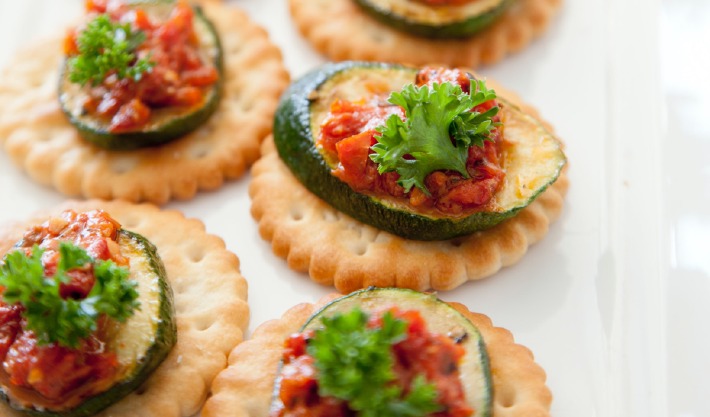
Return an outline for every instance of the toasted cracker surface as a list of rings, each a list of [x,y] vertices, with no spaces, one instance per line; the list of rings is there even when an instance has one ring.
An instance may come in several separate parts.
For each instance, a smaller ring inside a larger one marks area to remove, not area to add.
[[[310,316],[320,308],[337,297],[336,293],[320,299],[316,304],[300,304],[290,309],[279,319],[264,323],[257,329],[249,340],[236,347],[229,356],[229,367],[219,374],[212,387],[212,395],[201,412],[202,417],[220,417],[224,416],[247,417],[268,417],[270,404],[284,341],[291,334],[297,332]],[[552,396],[545,383],[546,375],[543,369],[535,363],[533,355],[529,349],[514,342],[512,334],[506,329],[495,327],[487,316],[470,312],[463,304],[449,303],[469,319],[479,330],[487,347],[490,361],[494,387],[493,415],[497,417],[548,417]]]
[[[489,229],[453,239],[441,241],[418,241],[405,239],[362,223],[337,210],[307,190],[293,175],[289,169],[281,160],[270,137],[264,143],[262,149],[263,156],[253,167],[249,191],[252,201],[251,214],[259,222],[259,232],[264,239],[271,242],[274,253],[287,260],[289,267],[297,271],[308,273],[311,279],[321,284],[334,286],[338,291],[346,293],[371,286],[408,288],[418,290],[450,290],[472,280],[482,279],[520,260],[529,247],[547,234],[550,224],[559,217],[569,183],[565,167],[556,181],[528,206],[509,219]],[[517,95],[503,88],[492,79],[486,82],[503,97],[540,120],[536,109],[522,102]],[[553,132],[549,123],[542,121],[548,131]]]
[[[120,152],[101,149],[83,140],[65,118],[58,103],[57,92],[61,54],[61,35],[56,39],[28,47],[18,55],[0,75],[0,144],[22,170],[39,183],[51,186],[66,195],[108,199],[118,198],[136,202],[145,201],[162,204],[171,199],[189,200],[200,190],[212,190],[221,186],[225,179],[238,179],[259,156],[259,145],[271,129],[272,118],[280,95],[289,82],[280,51],[269,39],[265,30],[251,21],[245,13],[233,7],[221,5],[217,2],[207,2],[202,8],[220,33],[224,57],[223,97],[219,107],[206,124],[186,136],[159,147]]]
[[[290,0],[290,10],[296,25],[302,34],[322,53],[333,60],[357,60],[397,62],[418,65],[437,63],[452,66],[465,66],[473,68],[483,64],[493,64],[509,54],[521,50],[544,31],[562,4],[562,0],[516,0],[495,23],[476,34],[466,38],[438,40],[416,36],[397,30],[377,21],[367,14],[352,0]]]
[[[123,228],[143,235],[155,245],[166,269],[168,280],[173,290],[178,334],[177,344],[159,367],[139,389],[97,415],[107,417],[186,417],[195,415],[205,401],[213,378],[226,367],[229,351],[242,341],[248,322],[247,285],[239,270],[239,259],[225,248],[224,242],[220,238],[206,233],[203,223],[195,219],[187,219],[178,211],[162,211],[149,204],[137,205],[121,201],[107,202],[93,200],[84,202],[69,202],[50,212],[37,214],[26,221],[4,225],[0,230],[0,257],[21,238],[24,230],[30,225],[42,222],[51,214],[57,214],[69,208],[79,211],[102,208],[122,224]],[[26,416],[12,410],[4,404],[0,404],[0,415],[17,417]]]

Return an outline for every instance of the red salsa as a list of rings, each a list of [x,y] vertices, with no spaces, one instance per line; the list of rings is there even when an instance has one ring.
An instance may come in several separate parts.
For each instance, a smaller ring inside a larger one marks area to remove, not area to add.
[[[11,396],[19,398],[31,398],[35,404],[64,405],[103,391],[111,385],[118,370],[118,361],[115,353],[106,350],[108,323],[100,319],[97,332],[82,341],[76,349],[61,346],[55,343],[40,345],[35,334],[30,330],[25,329],[25,320],[21,317],[24,307],[18,304],[8,305],[0,301],[0,382],[4,387],[9,384]],[[59,258],[59,241],[68,241],[84,248],[94,259],[111,260],[120,266],[128,266],[128,259],[121,255],[116,239],[120,225],[102,210],[82,213],[67,210],[59,217],[52,218],[46,222],[27,231],[17,246],[29,255],[35,244],[44,250],[42,261],[46,276],[54,276]],[[94,286],[95,277],[91,266],[67,271],[71,281],[60,285],[60,294],[62,298],[84,299]]]
[[[377,126],[383,125],[391,113],[405,119],[403,108],[386,102],[386,97],[374,96],[368,100],[355,102],[336,100],[331,104],[330,111],[323,122],[317,144],[330,158],[339,161],[332,173],[357,192],[398,198],[421,210],[432,210],[451,215],[465,214],[474,212],[489,202],[501,185],[505,175],[500,163],[500,143],[503,133],[502,127],[496,127],[491,131],[490,140],[485,141],[483,147],[473,146],[469,148],[466,166],[469,178],[453,171],[434,171],[425,178],[425,184],[430,195],[415,187],[408,192],[396,182],[400,176],[396,172],[378,173],[376,164],[370,159],[371,147],[377,143]],[[436,68],[425,68],[417,73],[415,83],[419,86],[447,82],[459,84],[464,92],[470,92],[470,79],[468,74],[459,70]],[[482,113],[498,105],[496,100],[489,100],[471,110]],[[492,121],[500,122],[499,116],[495,116]]]
[[[464,348],[448,337],[429,332],[421,314],[415,310],[402,311],[396,308],[388,310],[397,318],[407,323],[406,338],[392,346],[396,383],[407,391],[416,376],[421,375],[431,384],[435,385],[437,392],[437,402],[441,407],[441,411],[431,414],[432,417],[464,417],[472,415],[474,411],[466,402],[464,390],[460,377],[459,364],[465,353]],[[336,398],[319,396],[318,391],[317,371],[314,364],[314,358],[307,353],[306,347],[314,332],[310,330],[305,332],[292,335],[285,342],[279,392],[280,406],[272,410],[271,417],[353,417],[357,414],[348,407],[347,403]],[[368,324],[371,328],[378,328],[382,326],[383,313],[372,315]]]
[[[108,74],[98,86],[89,86],[83,105],[83,111],[109,123],[109,132],[118,133],[139,130],[148,123],[155,109],[170,107],[191,107],[201,105],[211,87],[218,81],[219,73],[213,64],[201,56],[199,39],[193,24],[194,11],[186,1],[178,1],[166,20],[159,20],[142,9],[121,0],[86,0],[86,8],[90,19],[103,14],[110,17],[111,21],[130,24],[131,28],[143,32],[146,40],[138,46],[135,52],[137,59],[147,59],[153,63],[153,68],[142,74],[138,80],[128,77],[121,79],[113,72]],[[64,43],[64,53],[70,57],[79,54],[78,40],[83,28],[69,31]]]

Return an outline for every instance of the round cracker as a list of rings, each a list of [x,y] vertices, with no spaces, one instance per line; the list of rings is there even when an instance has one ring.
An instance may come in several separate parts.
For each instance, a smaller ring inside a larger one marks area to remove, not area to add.
[[[276,377],[285,339],[290,335],[299,331],[301,327],[313,313],[340,295],[332,294],[321,299],[315,304],[300,304],[290,309],[279,319],[266,322],[256,329],[251,338],[234,349],[229,356],[229,366],[217,376],[212,387],[212,395],[201,412],[202,417],[234,416],[239,417],[268,417],[270,404],[273,393],[273,384]],[[470,312],[463,304],[449,303],[471,321],[479,330],[487,347],[493,381],[493,415],[497,417],[548,417],[552,396],[546,384],[546,373],[535,361],[532,352],[527,348],[514,342],[513,336],[508,330],[493,326],[491,320],[485,315]]]
[[[497,62],[510,53],[519,51],[544,31],[562,4],[562,0],[517,0],[490,26],[470,37],[457,39],[430,39],[409,34],[390,27],[374,19],[366,13],[352,0],[290,0],[290,11],[299,30],[320,52],[333,60],[360,60],[398,62],[416,65],[425,65],[433,62],[451,66],[464,66],[472,68]]]
[[[559,217],[568,186],[568,179],[565,167],[556,181],[543,192],[528,206],[509,219],[491,228],[458,238],[440,241],[418,241],[405,239],[363,223],[337,210],[307,190],[280,159],[273,143],[273,138],[269,137],[262,146],[262,157],[253,167],[249,193],[252,199],[251,214],[258,221],[260,236],[271,243],[275,254],[286,259],[290,268],[310,275],[311,279],[321,284],[334,286],[339,291],[345,293],[372,286],[409,288],[420,291],[453,289],[469,281],[488,277],[504,267],[518,262],[530,246],[544,237],[549,229],[549,225]],[[536,109],[522,102],[517,95],[504,89],[490,78],[486,83],[508,101],[540,120]],[[541,121],[550,133],[554,131],[548,123]]]
[[[187,219],[178,211],[162,211],[149,204],[137,205],[121,201],[107,202],[93,200],[84,202],[69,202],[50,212],[35,215],[27,221],[4,225],[0,230],[0,257],[19,240],[28,226],[43,222],[52,214],[56,215],[67,209],[83,211],[99,208],[104,210],[121,223],[124,228],[141,234],[155,245],[166,269],[168,280],[173,290],[178,334],[177,344],[159,367],[139,389],[97,415],[101,417],[189,417],[197,413],[207,397],[210,385],[215,376],[226,367],[229,351],[242,341],[248,323],[247,284],[239,271],[239,259],[226,249],[222,239],[206,233],[203,223],[195,219]],[[19,417],[26,415],[14,411],[4,404],[0,404],[0,416]]]
[[[253,22],[241,10],[209,1],[202,7],[220,34],[224,58],[223,97],[218,109],[204,125],[186,136],[161,146],[130,151],[110,151],[95,146],[80,138],[62,112],[56,95],[60,63],[62,59],[61,37],[29,47],[20,53],[0,75],[0,143],[18,166],[39,183],[52,186],[66,195],[106,199],[123,199],[135,202],[144,201],[162,204],[171,199],[189,200],[200,190],[212,190],[221,186],[225,179],[238,179],[259,156],[259,144],[271,130],[272,119],[280,95],[290,81],[280,51],[269,39],[265,30]]]

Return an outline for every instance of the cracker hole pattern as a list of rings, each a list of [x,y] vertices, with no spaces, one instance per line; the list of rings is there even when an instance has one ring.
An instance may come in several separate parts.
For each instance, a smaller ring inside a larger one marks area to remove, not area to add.
[[[459,238],[454,238],[449,241],[450,245],[457,248],[462,246],[464,242],[463,239]]]
[[[194,328],[198,331],[206,331],[210,329],[214,323],[213,319],[208,317],[203,317],[205,318],[200,318],[196,320],[195,319]]]
[[[187,247],[185,252],[189,260],[195,263],[201,262],[205,256],[205,251],[201,246],[197,246],[193,244],[192,246]]]
[[[356,241],[354,242],[353,242],[348,245],[351,252],[358,256],[362,256],[366,254],[367,252],[368,246],[367,242],[360,241]]]
[[[230,42],[230,46],[226,48],[227,50],[227,56],[234,56],[238,55],[241,51],[243,46],[242,42],[235,37],[234,41]]]
[[[185,314],[188,310],[188,307],[181,297],[176,297],[174,304],[176,312],[179,315]],[[183,293],[184,292],[179,292],[175,295],[179,295]]]
[[[363,227],[359,226],[361,225],[355,221],[351,219],[346,224],[346,228],[354,233],[358,239],[362,237],[363,233]]]
[[[207,143],[203,141],[199,141],[189,148],[189,154],[192,159],[199,159],[204,157],[208,155],[213,146],[211,143]]]
[[[338,221],[340,217],[338,212],[332,210],[327,209],[322,211],[322,219],[328,222],[334,222]]]
[[[495,395],[495,400],[501,407],[506,408],[510,408],[514,406],[516,402],[516,397],[515,388],[508,385],[503,384],[496,388]]]
[[[123,156],[117,157],[111,163],[111,168],[114,173],[119,174],[123,174],[132,171],[136,167],[138,163],[138,159],[132,156]]]
[[[303,208],[300,206],[294,206],[290,208],[289,213],[290,218],[295,221],[299,221],[302,220],[305,216]]]

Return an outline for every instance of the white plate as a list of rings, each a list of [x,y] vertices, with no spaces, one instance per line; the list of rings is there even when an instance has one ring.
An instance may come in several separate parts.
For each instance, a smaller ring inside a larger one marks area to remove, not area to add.
[[[567,144],[571,185],[563,213],[544,240],[532,247],[522,261],[490,278],[439,295],[444,299],[464,302],[470,309],[488,314],[496,325],[511,329],[518,341],[530,347],[548,374],[548,383],[554,394],[553,416],[710,416],[710,407],[704,397],[710,390],[710,330],[704,318],[710,317],[710,254],[708,242],[710,235],[710,104],[710,83],[703,78],[710,73],[708,58],[710,7],[701,0],[675,0],[664,5],[648,0],[567,0],[548,32],[523,51],[479,72],[518,92],[527,101],[536,105]],[[204,221],[209,232],[220,235],[241,260],[243,275],[248,279],[252,315],[250,331],[265,320],[276,318],[291,304],[314,301],[332,289],[314,285],[305,275],[292,272],[261,238],[249,213],[248,176],[211,193],[201,193],[193,201],[168,204]],[[60,32],[81,10],[81,1],[31,0],[0,0],[0,66],[7,63],[13,50],[37,36]],[[245,9],[270,32],[272,38],[281,48],[293,79],[324,61],[296,32],[288,17],[285,0],[236,0],[229,3]],[[25,213],[52,206],[66,199],[53,190],[35,184],[0,153],[0,222],[22,218]]]

